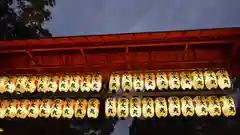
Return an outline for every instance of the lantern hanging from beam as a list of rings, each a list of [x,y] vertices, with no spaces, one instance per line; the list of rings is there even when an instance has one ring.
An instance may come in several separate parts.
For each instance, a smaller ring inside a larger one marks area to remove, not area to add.
[[[4,76],[0,76],[0,92],[1,94],[5,92],[6,92],[6,85],[8,81],[8,77]]]
[[[183,72],[180,73],[181,83],[181,88],[184,90],[188,90],[192,89],[192,84],[191,73],[187,71]]]
[[[193,88],[196,90],[200,90],[204,89],[204,82],[203,73],[200,71],[195,71],[191,73],[191,74],[193,80],[192,81]]]
[[[175,116],[180,116],[181,115],[180,100],[178,97],[174,96],[173,97],[169,97],[168,100],[168,107],[170,108],[168,108],[170,116],[174,117]]]
[[[18,76],[16,83],[16,87],[15,91],[20,93],[24,93],[26,90],[26,86],[28,78],[27,76]]]
[[[219,87],[221,88],[219,89],[223,89],[221,90],[231,88],[231,82],[228,72],[225,70],[218,70],[216,73],[217,78]]]
[[[78,92],[80,88],[80,86],[81,78],[78,73],[74,74],[72,74],[70,78],[70,86],[69,91],[72,92]]]
[[[124,73],[122,75],[122,82],[121,80],[122,84],[123,85],[121,85],[124,92],[128,92],[132,90],[133,86],[132,85],[132,74],[128,72]]]
[[[117,102],[116,98],[112,97],[110,97],[106,99],[105,104],[105,113],[106,117],[115,117],[117,113]]]
[[[5,118],[6,114],[6,111],[8,107],[8,101],[6,100],[1,100],[0,103],[0,119],[1,119]]]
[[[6,112],[6,117],[13,119],[16,115],[17,111],[17,100],[13,99],[14,100],[9,100],[8,102],[8,106]]]
[[[141,99],[138,97],[132,97],[130,100],[130,113],[131,117],[136,118],[137,118],[141,117]]]
[[[235,116],[236,114],[236,109],[234,101],[232,97],[230,96],[222,96],[221,98],[220,96],[220,100],[222,105],[222,111],[224,115],[225,116],[227,117],[231,116]]]
[[[99,73],[94,73],[92,76],[92,91],[95,92],[100,92],[102,88],[102,75]]]
[[[37,85],[38,81],[37,83],[38,78],[36,76],[30,75],[28,78],[26,85],[26,92],[30,92],[31,93],[35,92],[35,91],[37,87]]]
[[[48,91],[55,93],[58,89],[59,77],[57,74],[51,74],[49,77],[48,87]]]
[[[118,92],[120,89],[120,75],[117,73],[112,73],[110,76],[109,84],[109,88],[111,92]]]
[[[9,76],[8,81],[6,85],[6,92],[12,93],[15,92],[16,86],[17,77],[15,76]]]
[[[28,115],[29,118],[37,118],[39,116],[40,110],[41,100],[37,99],[34,100],[33,99],[30,103],[30,107],[29,105],[28,112],[29,112]]]
[[[145,90],[148,91],[154,91],[156,87],[156,85],[155,74],[152,72],[148,72],[146,73],[145,74]]]
[[[169,88],[172,90],[176,90],[180,89],[180,80],[179,73],[177,72],[169,72],[168,76],[169,80]]]
[[[68,91],[70,87],[70,80],[71,76],[70,76],[66,73],[65,73],[61,75],[59,79],[59,86],[58,87],[60,92],[68,92]]]
[[[166,99],[163,97],[157,97],[155,100],[155,109],[156,115],[158,118],[163,117],[167,117],[168,113],[168,108]]]
[[[87,105],[88,103],[86,99],[81,98],[77,100],[76,99],[75,106],[75,114],[74,112],[75,118],[78,118],[83,119],[86,115]]]
[[[55,101],[54,99],[52,103],[51,116],[53,118],[57,118],[58,119],[62,116],[63,104],[64,102],[60,99],[55,99]]]
[[[63,106],[62,117],[65,118],[71,119],[73,117],[74,113],[74,107],[75,101],[71,99],[67,99],[63,102]]]
[[[215,72],[211,71],[212,70],[208,70],[204,72],[205,84],[207,89],[211,90],[212,89],[217,89],[218,85],[218,84]]]
[[[207,116],[208,114],[208,107],[206,98],[203,96],[198,96],[194,97],[193,101],[195,105],[195,110],[196,114],[198,117]]]
[[[28,108],[30,104],[30,101],[25,99],[23,100],[21,100],[17,101],[17,110],[16,117],[18,118],[25,119],[28,115],[29,111],[28,113]]]
[[[48,118],[50,116],[51,112],[51,108],[52,100],[50,99],[43,99],[40,105],[40,111],[39,116],[44,118]]]
[[[39,92],[43,92],[44,93],[48,91],[48,87],[49,77],[47,75],[43,75],[38,77],[37,91]]]
[[[167,84],[169,83],[168,78],[166,72],[158,72],[156,76],[156,80],[157,86],[159,90],[167,90],[169,85]]]
[[[99,114],[99,110],[100,102],[98,99],[94,98],[90,98],[88,101],[88,105],[87,114],[88,118],[91,118],[96,119],[97,118]]]
[[[134,91],[143,91],[144,89],[144,74],[139,72],[135,73],[133,75],[133,87]]]
[[[209,104],[208,109],[210,116],[214,117],[222,115],[221,114],[221,110],[220,101],[218,97],[216,96],[209,96],[207,97],[207,101]]]
[[[144,97],[142,100],[142,113],[144,118],[153,118],[154,116],[154,102],[152,98],[148,97]]]
[[[194,114],[194,107],[192,98],[188,96],[185,96],[181,98],[181,108],[183,116],[188,117],[188,116],[192,117]]]
[[[85,74],[82,76],[81,83],[81,91],[84,92],[90,92],[92,87],[92,81],[91,83],[92,76],[89,74]]]
[[[129,113],[129,100],[126,98],[118,98],[117,107],[117,113],[118,117],[122,119],[126,119],[128,117]]]

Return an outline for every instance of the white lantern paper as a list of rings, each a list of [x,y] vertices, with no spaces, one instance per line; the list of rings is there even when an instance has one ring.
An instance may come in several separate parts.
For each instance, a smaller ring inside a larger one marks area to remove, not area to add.
[[[179,73],[177,72],[169,72],[168,76],[169,80],[169,87],[171,90],[175,90],[176,88],[176,90],[180,89],[181,84],[180,86],[180,80]]]
[[[163,117],[167,117],[168,113],[168,108],[166,99],[163,97],[157,97],[155,100],[155,109],[156,115],[158,118]]]
[[[1,119],[5,118],[6,114],[5,115],[8,105],[8,101],[6,100],[1,100],[0,103],[0,119]]]
[[[31,93],[35,92],[35,91],[37,87],[38,81],[37,82],[38,78],[35,76],[31,76],[33,75],[29,76],[26,84],[26,92],[30,92]]]
[[[223,89],[231,88],[231,82],[228,72],[225,70],[218,70],[216,73],[217,78],[218,82],[218,84],[220,88],[220,89],[224,90]]]
[[[8,77],[4,76],[0,76],[0,92],[1,94],[5,92],[6,92],[6,85],[8,81]]]
[[[75,118],[79,118],[82,119],[86,116],[87,110],[87,105],[88,103],[86,99],[83,99],[82,98],[78,99],[75,103],[75,114],[74,112]]]
[[[119,118],[127,118],[129,114],[129,100],[126,98],[118,98],[117,109],[117,114]]]
[[[221,114],[221,110],[220,101],[218,97],[216,96],[209,96],[208,98],[207,96],[207,101],[209,104],[208,109],[210,116],[214,117],[222,115]]]
[[[133,89],[136,91],[143,91],[144,89],[144,74],[142,73],[134,73],[133,76]]]
[[[82,76],[81,83],[81,91],[84,92],[90,92],[92,88],[92,83],[91,79],[92,81],[92,76],[90,74],[86,74]]]
[[[59,77],[57,74],[54,74],[50,75],[48,83],[48,91],[55,93],[58,89]]]
[[[16,84],[17,78],[16,76],[9,76],[8,81],[6,85],[5,89],[6,87],[5,91],[6,89],[6,92],[13,93],[14,92],[16,88]]]
[[[24,93],[26,89],[27,82],[28,78],[27,76],[18,76],[16,84],[16,88],[15,91],[20,93]]]
[[[206,98],[203,96],[196,96],[193,100],[195,106],[195,110],[196,114],[198,117],[207,116],[208,114],[208,107]]]
[[[181,114],[180,99],[178,97],[174,96],[173,97],[169,97],[168,100],[168,107],[170,108],[168,108],[170,116],[174,117],[175,116],[180,116]]]
[[[203,73],[200,71],[195,71],[191,73],[191,75],[193,80],[192,81],[193,88],[196,90],[204,89],[204,82]]]
[[[223,96],[219,98],[221,99],[220,100],[222,104],[222,111],[224,115],[225,116],[227,117],[231,116],[235,116],[236,114],[236,109],[235,105],[234,100],[231,96]]]
[[[28,100],[21,100],[17,102],[17,112],[16,117],[18,118],[25,119],[28,115],[29,111],[28,113],[28,108],[30,104],[30,101]]]
[[[102,87],[102,75],[99,73],[94,73],[92,77],[92,91],[100,92],[100,91]]]
[[[69,91],[72,92],[78,92],[80,88],[80,86],[81,78],[79,74],[73,74],[70,78],[70,86]]]
[[[54,99],[52,103],[51,116],[53,118],[57,118],[58,119],[62,116],[63,106],[64,101],[63,101],[60,99],[55,99],[55,101]]]
[[[44,76],[39,76],[38,80],[37,89],[38,92],[44,92],[44,93],[48,91],[48,87],[49,77],[46,75],[42,75]]]
[[[144,118],[150,118],[154,117],[154,102],[152,98],[148,97],[144,97],[142,100],[142,113]]]
[[[41,100],[37,99],[36,100],[32,100],[30,103],[30,107],[29,105],[28,112],[29,112],[28,115],[29,118],[37,118],[39,116],[40,110]]]
[[[109,86],[110,91],[114,92],[118,92],[120,89],[120,75],[117,73],[113,73],[110,75]]]
[[[191,73],[186,71],[187,72],[182,72],[180,73],[181,83],[181,87],[183,90],[187,90],[188,88],[188,90],[192,89],[192,84]]]
[[[130,100],[130,113],[131,117],[136,118],[134,117],[138,118],[141,117],[141,99],[138,97],[132,97]]]
[[[50,116],[51,112],[51,108],[52,100],[48,99],[43,99],[40,105],[40,111],[39,116],[41,117],[48,118]]]
[[[133,87],[132,82],[132,77],[131,73],[127,72],[129,73],[123,73],[122,78],[122,82],[121,80],[122,84],[122,88],[124,92],[131,91]]]
[[[17,103],[18,101],[14,99],[13,100],[9,100],[8,102],[8,106],[6,110],[5,116],[12,119],[16,116],[17,111],[16,107],[17,109]]]
[[[207,89],[211,90],[212,89],[217,89],[218,85],[217,79],[215,73],[215,72],[208,70],[210,71],[206,71],[204,72],[205,84],[207,88]]]
[[[193,116],[194,114],[194,110],[195,112],[192,98],[188,96],[185,96],[181,98],[181,108],[183,116],[188,117],[189,116]]]
[[[88,100],[88,105],[87,114],[88,118],[92,118],[96,119],[97,118],[99,114],[99,110],[100,102],[99,100],[95,98],[92,98]]]
[[[157,81],[157,86],[159,90],[167,90],[169,85],[168,86],[168,82],[169,84],[167,74],[164,72],[158,72],[157,74],[157,78],[156,76],[157,80],[156,83]]]
[[[145,73],[145,87],[146,91],[151,91],[155,90],[156,86],[155,74],[151,72],[147,72],[149,73]]]
[[[106,99],[105,104],[105,113],[106,117],[115,117],[117,113],[117,102],[116,98],[112,97],[110,97]]]
[[[61,74],[59,81],[60,79],[59,84],[59,91],[62,92],[68,92],[68,91],[70,87],[70,78],[72,77],[67,74],[63,74],[62,76]]]
[[[63,108],[62,117],[65,118],[71,119],[73,117],[74,113],[74,107],[75,101],[71,99],[66,99],[63,103]]]

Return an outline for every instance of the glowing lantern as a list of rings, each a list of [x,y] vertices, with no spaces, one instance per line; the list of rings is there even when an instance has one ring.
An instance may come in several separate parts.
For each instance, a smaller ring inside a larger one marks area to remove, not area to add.
[[[18,76],[16,84],[16,88],[15,91],[20,93],[24,93],[26,89],[27,82],[28,78],[27,76]]]
[[[192,79],[193,79],[192,82],[193,88],[196,90],[204,89],[204,80],[203,75],[201,71],[195,71],[191,73]]]
[[[223,96],[219,98],[221,99],[220,100],[222,104],[222,111],[224,115],[224,116],[228,117],[231,116],[235,116],[236,114],[236,109],[234,101],[232,97],[230,96]]]
[[[39,116],[40,110],[41,100],[37,99],[36,100],[32,100],[30,103],[30,107],[29,105],[28,110],[29,114],[28,112],[28,117],[33,118],[37,118]]]
[[[198,117],[207,116],[208,114],[208,107],[206,98],[203,96],[196,96],[193,100],[195,106],[195,110],[196,114]]]
[[[129,114],[129,100],[126,98],[119,98],[117,104],[117,114],[119,118],[127,118]]]
[[[92,118],[96,119],[97,118],[99,114],[99,110],[100,102],[99,100],[95,98],[91,98],[90,100],[89,98],[88,105],[87,114],[88,118]]]
[[[126,92],[131,91],[133,87],[132,84],[132,77],[131,73],[124,73],[122,76],[122,88],[124,92]]]
[[[8,102],[8,106],[6,110],[5,116],[12,119],[13,118],[16,116],[17,111],[16,107],[17,109],[17,103],[18,101],[14,99],[9,101]]]
[[[29,76],[26,84],[26,91],[31,93],[35,92],[35,91],[37,87],[37,85],[38,81],[37,83],[38,78],[35,76]]]
[[[228,72],[225,70],[218,70],[216,73],[217,78],[218,82],[218,84],[220,88],[220,89],[224,90],[223,89],[231,88],[231,82]]]
[[[88,74],[86,74],[82,76],[81,83],[81,91],[84,92],[90,92],[92,87],[92,83],[91,82],[92,76]]]
[[[37,90],[39,92],[45,92],[43,93],[47,92],[48,88],[49,77],[45,75],[41,76],[40,75],[38,79]]]
[[[120,75],[116,73],[113,73],[110,75],[109,86],[110,91],[114,92],[118,92],[120,89]]]
[[[51,110],[52,100],[48,99],[43,99],[40,106],[40,111],[39,116],[41,117],[48,118],[50,116],[51,112]]]
[[[167,74],[164,72],[158,72],[156,78],[158,79],[156,81],[158,89],[161,90],[165,90],[163,89],[167,90],[168,88],[168,82],[169,84]]]
[[[78,92],[80,88],[81,76],[80,78],[79,74],[73,74],[70,79],[70,86],[69,91],[72,92]]]
[[[94,75],[93,73],[92,80],[92,91],[100,92],[100,91],[102,87],[102,75],[99,73],[95,73]]]
[[[217,89],[218,85],[217,79],[215,73],[212,71],[205,71],[204,74],[205,82],[205,86],[206,84],[207,89],[211,90],[212,89]]]
[[[179,73],[177,72],[171,72],[168,74],[169,82],[169,86],[171,90],[176,90],[174,89],[178,90],[180,87],[180,80]]]
[[[133,117],[134,119],[134,117],[138,118],[141,117],[141,99],[138,97],[132,97],[130,100],[130,113],[131,117]]]
[[[208,108],[208,109],[210,116],[215,117],[216,116],[220,116],[221,115],[221,111],[220,100],[219,101],[218,97],[214,96],[211,96],[207,97],[207,101],[209,105]]]
[[[17,78],[16,76],[9,76],[7,84],[6,83],[5,88],[6,92],[13,93],[14,92],[16,88],[16,84]]]
[[[60,99],[55,99],[55,101],[54,99],[52,103],[51,116],[52,118],[56,118],[59,119],[62,115],[63,105],[63,101]]]
[[[170,108],[168,108],[170,116],[174,117],[175,116],[180,116],[181,114],[180,101],[178,97],[174,96],[173,97],[169,97],[168,100],[168,107]]]
[[[116,98],[110,97],[106,99],[105,104],[105,113],[106,117],[115,117],[117,113],[117,103]]]
[[[188,96],[185,96],[181,98],[181,108],[183,116],[187,117],[188,116],[193,116],[194,114],[194,107],[192,98]]]
[[[155,100],[155,109],[156,115],[158,118],[163,117],[167,117],[168,113],[168,108],[166,99],[163,97],[157,97]]]
[[[78,99],[75,103],[75,118],[78,118],[83,119],[85,117],[87,108],[87,100],[85,99]]]
[[[143,91],[144,89],[144,77],[143,73],[134,73],[133,78],[133,89],[136,91]]]
[[[152,98],[148,97],[144,97],[142,100],[142,113],[144,118],[150,118],[154,117],[154,102]]]
[[[70,79],[71,77],[67,74],[63,74],[62,76],[61,74],[59,81],[60,79],[59,83],[59,87],[58,85],[59,88],[59,91],[62,92],[68,92],[68,91],[70,87]]]
[[[63,104],[63,108],[62,117],[65,118],[71,119],[73,117],[74,113],[74,104],[75,104],[74,100],[70,99],[66,99],[68,100],[65,100]]]
[[[55,93],[58,89],[59,78],[57,74],[54,74],[50,75],[48,83],[48,91]]]
[[[149,73],[145,73],[145,87],[146,91],[151,91],[155,90],[156,86],[155,74],[151,72],[147,72]]]
[[[0,103],[0,119],[1,119],[5,118],[6,114],[5,114],[8,107],[8,101],[6,100],[1,100]]]
[[[181,87],[183,90],[187,90],[188,88],[188,90],[192,89],[192,84],[191,73],[186,71],[187,72],[182,72],[180,73],[181,83]]]
[[[6,92],[6,85],[8,81],[8,77],[4,76],[0,76],[0,93],[2,93]]]
[[[19,100],[21,101],[17,101],[17,109],[16,107],[17,111],[16,116],[18,118],[25,119],[28,115],[28,108],[30,104],[30,101],[28,100]]]

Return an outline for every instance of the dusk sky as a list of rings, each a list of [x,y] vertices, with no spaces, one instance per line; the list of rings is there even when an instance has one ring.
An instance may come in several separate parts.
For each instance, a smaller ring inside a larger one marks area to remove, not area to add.
[[[196,29],[213,28],[226,27],[240,27],[240,0],[67,0],[56,0],[56,5],[52,10],[52,20],[46,24],[46,26],[54,36],[70,36],[81,35],[104,34],[124,33],[135,32],[160,31],[170,31],[175,30]],[[116,124],[113,135],[128,135],[128,127],[131,123],[131,119],[119,122]]]

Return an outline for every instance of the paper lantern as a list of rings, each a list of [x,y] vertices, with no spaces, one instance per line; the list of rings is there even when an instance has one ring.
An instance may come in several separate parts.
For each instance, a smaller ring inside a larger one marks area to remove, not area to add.
[[[168,107],[170,108],[168,108],[170,116],[175,117],[176,116],[180,116],[181,114],[180,101],[178,97],[174,96],[173,97],[169,97],[168,100]]]
[[[228,72],[225,70],[218,70],[216,73],[218,84],[221,90],[222,89],[223,90],[224,89],[231,88],[231,82]]]
[[[43,99],[40,105],[40,111],[39,116],[44,118],[48,118],[50,116],[51,112],[51,110],[52,100],[48,99]]]
[[[60,99],[55,99],[55,101],[54,99],[52,103],[51,114],[52,119],[53,118],[57,118],[58,119],[62,116],[63,106],[63,101]]]
[[[118,92],[120,89],[120,75],[117,73],[112,73],[110,76],[109,84],[109,88],[111,92]]]
[[[130,100],[130,113],[131,117],[136,118],[137,118],[141,117],[141,99],[138,97],[132,97]]]
[[[149,73],[145,73],[145,90],[147,91],[151,91],[155,90],[156,86],[155,74],[151,72],[147,72]]]
[[[124,119],[128,117],[129,113],[129,100],[126,98],[118,98],[117,107],[117,116],[122,119]]]
[[[17,103],[18,101],[14,99],[13,100],[9,100],[8,102],[8,106],[6,110],[5,116],[12,119],[16,116],[17,111],[16,107],[17,109]]]
[[[196,96],[193,100],[195,106],[195,110],[196,114],[198,117],[207,116],[208,114],[208,107],[206,98],[203,96]]]
[[[157,86],[159,90],[167,90],[169,85],[168,86],[168,82],[169,84],[167,74],[164,72],[158,72],[156,77],[157,79],[156,84],[157,82]]]
[[[81,99],[83,98],[79,99],[75,102],[75,111],[74,115],[75,113],[75,118],[78,118],[83,119],[85,117],[87,108],[87,103],[88,103],[86,99]]]
[[[150,118],[154,117],[154,102],[152,98],[148,97],[144,97],[142,100],[142,113],[144,118]]]
[[[53,74],[49,76],[48,87],[48,91],[55,93],[58,89],[59,77],[57,74]]]
[[[220,100],[222,105],[222,111],[224,115],[224,116],[228,117],[231,116],[235,116],[236,114],[236,109],[235,105],[234,100],[231,96],[222,96],[221,98],[220,96]]]
[[[16,83],[16,87],[15,91],[20,93],[24,93],[26,89],[27,82],[28,78],[27,76],[18,76]]]
[[[45,75],[41,76],[38,77],[37,91],[40,92],[44,92],[44,93],[48,91],[48,87],[49,77]]]
[[[199,90],[204,89],[204,82],[203,75],[201,71],[195,71],[191,73],[192,79],[192,83],[193,87],[195,90]]]
[[[31,93],[35,92],[36,88],[37,88],[38,80],[37,76],[31,76],[33,75],[29,76],[26,84],[26,92],[30,92]]]
[[[28,113],[28,108],[30,104],[30,101],[28,100],[20,100],[18,101],[17,102],[17,109],[16,107],[17,111],[16,116],[18,118],[25,119],[28,115],[29,111]]]
[[[206,71],[205,70],[204,75],[206,88],[210,90],[213,89],[217,89],[218,85],[218,84],[215,72],[214,72],[210,70]]]
[[[168,108],[166,99],[163,97],[157,97],[155,100],[155,109],[156,115],[158,118],[163,117],[167,117],[168,113]]]
[[[62,117],[65,118],[71,119],[73,117],[74,113],[74,107],[75,101],[71,99],[66,99],[63,103],[63,108]]]
[[[145,74],[141,73],[137,72],[139,73],[134,73],[133,76],[133,87],[134,91],[143,91],[144,89],[144,75]]]
[[[106,117],[115,117],[117,113],[117,102],[116,98],[112,97],[110,97],[106,99],[105,104],[105,113]]]
[[[63,74],[62,76],[61,74],[59,81],[60,79],[59,84],[58,88],[59,86],[59,91],[62,92],[68,92],[68,91],[70,87],[70,78],[72,77],[67,74]]]
[[[1,100],[0,103],[0,119],[1,119],[5,118],[6,114],[6,111],[8,107],[8,101],[6,100]]]
[[[169,80],[169,88],[172,90],[176,90],[180,89],[180,80],[179,73],[177,72],[169,72],[168,76]]]
[[[184,90],[188,90],[192,89],[192,84],[191,73],[187,71],[186,72],[182,72],[180,73],[181,83],[181,88]]]
[[[5,92],[6,92],[6,85],[8,81],[8,77],[4,76],[0,76],[0,92],[1,94]]]
[[[16,88],[16,84],[17,78],[16,76],[9,76],[8,81],[5,87],[6,92],[13,93],[14,92]]]
[[[30,118],[37,118],[39,116],[40,110],[40,106],[42,102],[41,100],[37,99],[36,100],[32,100],[30,103],[30,106],[28,108],[28,113],[29,111],[28,116]]]
[[[192,98],[188,96],[185,96],[181,98],[181,108],[183,116],[187,117],[190,116],[192,117],[194,114],[194,110],[195,112]]]
[[[90,74],[86,74],[82,76],[81,83],[81,91],[84,92],[90,92],[92,87],[92,81],[91,83],[92,76]]]
[[[102,87],[102,75],[99,73],[94,73],[92,77],[92,91],[95,92],[100,92],[100,91]]]
[[[72,74],[72,76],[70,78],[70,86],[69,91],[72,92],[78,92],[80,88],[81,76],[80,78],[79,74]]]
[[[208,108],[208,109],[210,116],[214,117],[222,115],[221,114],[221,110],[220,101],[218,97],[216,96],[209,96],[208,98],[207,96],[207,101],[209,105]]]
[[[132,81],[132,77],[131,73],[127,72],[128,73],[123,73],[122,78],[122,82],[121,80],[122,84],[123,85],[121,85],[124,92],[128,92],[132,90],[133,88]]]
[[[97,118],[99,114],[99,110],[100,102],[99,100],[95,98],[92,98],[88,100],[88,105],[87,114],[88,118],[92,118],[96,119]]]

